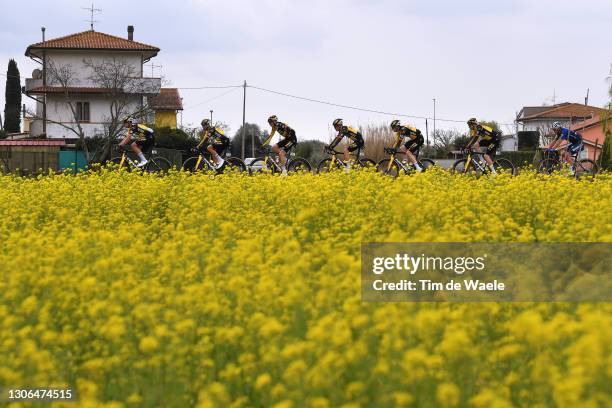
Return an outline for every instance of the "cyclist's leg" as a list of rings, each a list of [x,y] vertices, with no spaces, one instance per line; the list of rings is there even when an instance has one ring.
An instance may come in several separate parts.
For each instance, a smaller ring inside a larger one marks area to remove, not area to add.
[[[487,147],[484,156],[486,162],[489,167],[490,170],[494,173],[496,172],[493,163],[493,159],[495,156],[498,146],[498,141],[496,140],[492,140]]]
[[[143,151],[145,151],[149,148],[150,144],[150,143],[149,139],[147,139],[143,141],[136,141],[131,144],[132,151],[136,154],[139,160],[139,166],[144,166],[147,162],[147,161],[144,155]]]
[[[289,142],[289,140],[288,139],[284,139],[280,141],[273,147],[273,151],[279,156],[279,162],[283,168],[286,164],[286,147]]]
[[[420,172],[422,169],[418,163],[418,161],[416,157],[416,153],[420,148],[423,143],[418,137],[417,139],[411,140],[405,143],[406,155],[407,160]]]
[[[211,154],[213,162],[214,162],[215,166],[219,167],[221,163],[221,158],[217,152],[215,148],[215,145],[211,143],[206,148],[207,151]]]

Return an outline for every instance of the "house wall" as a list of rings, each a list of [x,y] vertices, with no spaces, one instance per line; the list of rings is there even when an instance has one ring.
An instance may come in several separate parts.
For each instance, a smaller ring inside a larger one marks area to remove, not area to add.
[[[98,87],[99,85],[92,81],[93,70],[85,65],[84,60],[91,59],[95,65],[110,61],[114,58],[131,67],[134,78],[140,78],[143,76],[142,59],[142,54],[138,53],[102,53],[99,51],[47,51],[47,59],[49,64],[54,64],[56,68],[65,67],[70,70],[73,78],[69,85],[75,87]],[[47,85],[51,86],[56,85],[52,80],[52,77],[48,71],[47,76]]]
[[[516,135],[512,135],[512,137],[502,138],[502,140],[500,146],[500,150],[503,151],[514,151],[518,150],[518,141]]]
[[[570,125],[569,121],[565,121],[554,119],[539,119],[537,120],[530,120],[519,124],[519,131],[538,131],[542,134],[548,132],[552,128],[552,124],[557,121],[561,122],[562,126],[567,127]]]
[[[177,115],[175,110],[168,111],[164,110],[165,111],[155,111],[155,127],[169,127],[173,129],[177,129]]]
[[[103,95],[89,94],[85,94],[78,96],[74,96],[71,100],[74,102],[90,102],[90,121],[80,123],[83,129],[86,137],[92,137],[98,135],[104,134],[105,128],[110,122],[110,100]],[[50,94],[47,98],[47,117],[49,121],[60,122],[74,129],[78,128],[68,103],[65,100],[63,95],[58,95]],[[52,138],[76,138],[75,133],[61,125],[47,122],[47,137]],[[130,96],[131,101],[125,112],[132,112],[138,110],[141,106],[141,97],[137,95]],[[42,133],[42,120],[35,120],[32,124],[32,135],[36,135]]]

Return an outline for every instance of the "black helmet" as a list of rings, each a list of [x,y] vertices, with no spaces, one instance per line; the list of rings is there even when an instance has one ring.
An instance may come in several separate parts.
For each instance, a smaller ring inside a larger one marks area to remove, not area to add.
[[[268,123],[271,125],[276,124],[278,121],[278,117],[275,115],[273,115],[268,118]]]
[[[210,120],[208,119],[203,119],[201,123],[201,125],[203,128],[207,128],[210,127]]]
[[[393,120],[390,125],[391,129],[394,130],[397,128],[401,127],[399,126],[401,125],[399,120]]]
[[[333,127],[336,128],[339,126],[343,126],[343,120],[339,118],[337,119],[335,119],[333,123]]]
[[[475,118],[470,118],[467,123],[467,124],[471,126],[472,125],[476,125],[477,123],[477,119]]]

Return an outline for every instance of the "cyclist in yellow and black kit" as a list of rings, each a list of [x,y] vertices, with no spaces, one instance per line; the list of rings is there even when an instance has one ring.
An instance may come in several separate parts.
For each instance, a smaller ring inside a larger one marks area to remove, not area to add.
[[[282,175],[287,175],[286,165],[287,161],[286,157],[290,150],[297,145],[297,138],[295,130],[284,123],[278,121],[277,115],[273,115],[268,118],[268,124],[272,127],[272,131],[268,137],[262,144],[264,146],[268,146],[272,139],[277,132],[284,138],[271,148],[278,155],[282,171]]]
[[[363,149],[365,145],[363,137],[361,133],[358,129],[348,126],[343,126],[343,119],[336,119],[333,123],[334,128],[338,133],[337,135],[327,148],[328,149],[333,150],[345,137],[350,140],[350,144],[344,146],[344,159],[347,164],[346,171],[348,172],[351,167],[351,158],[350,153]]]
[[[477,151],[480,151],[480,147],[482,146],[486,147],[486,151],[483,156],[491,172],[495,174],[496,172],[493,163],[493,159],[501,141],[501,134],[489,126],[483,125],[477,122],[476,118],[472,118],[467,122],[470,129],[470,140],[465,149],[470,149],[473,145]]]
[[[123,120],[123,127],[129,130],[124,138],[119,144],[119,148],[122,149],[129,143],[133,152],[139,157],[139,163],[135,166],[140,167],[144,167],[148,162],[142,152],[147,152],[150,148],[154,146],[155,139],[154,138],[154,131],[145,125],[138,124],[130,118],[128,117]]]
[[[200,151],[203,145],[211,155],[216,168],[217,169],[221,168],[226,161],[222,158],[229,146],[230,142],[229,138],[225,136],[224,131],[220,128],[212,126],[209,119],[204,119],[201,123],[203,129],[201,135],[200,143],[196,146],[195,150]]]
[[[395,120],[391,122],[390,127],[396,134],[397,139],[393,149],[398,149],[403,140],[404,142],[403,149],[405,152],[407,160],[413,165],[418,172],[424,171],[417,161],[418,153],[424,142],[424,138],[420,130],[409,126],[402,126],[399,120]]]

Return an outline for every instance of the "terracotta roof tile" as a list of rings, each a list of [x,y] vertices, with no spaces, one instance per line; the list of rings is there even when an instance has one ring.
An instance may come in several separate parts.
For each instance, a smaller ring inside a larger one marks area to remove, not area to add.
[[[591,117],[591,115],[596,115],[604,111],[604,109],[592,106],[586,106],[582,104],[574,103],[564,104],[554,106],[549,109],[532,115],[519,118],[519,121],[541,118],[564,118]]]
[[[0,140],[0,146],[62,146],[66,145],[66,140],[50,140],[46,139],[26,140],[10,140],[4,139],[6,140]]]
[[[152,97],[148,99],[149,104],[153,110],[183,110],[182,100],[179,93],[178,89],[174,88],[162,88],[160,94],[156,96]]]
[[[85,49],[108,50],[141,51],[147,51],[155,53],[160,52],[159,48],[123,38],[91,30],[83,32],[69,35],[30,45],[26,51],[26,55],[30,54],[31,50],[38,49]]]
[[[90,87],[66,87],[68,88],[60,87],[47,86],[45,87],[37,87],[29,90],[26,92],[35,94],[40,93],[63,93],[66,91],[69,93],[98,94],[109,93],[113,91],[111,89]]]

